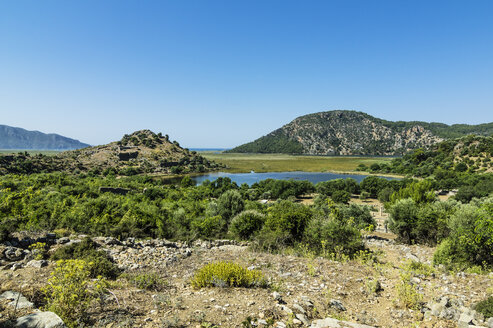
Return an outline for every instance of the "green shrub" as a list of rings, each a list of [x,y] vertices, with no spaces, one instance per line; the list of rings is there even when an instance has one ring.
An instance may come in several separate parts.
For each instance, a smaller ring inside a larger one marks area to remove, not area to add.
[[[432,275],[435,271],[435,269],[431,266],[424,263],[412,260],[409,260],[405,265],[404,267],[405,271],[420,275],[428,276]]]
[[[416,289],[414,285],[411,283],[410,278],[411,278],[409,274],[405,273],[406,274],[401,274],[401,281],[397,288],[397,292],[399,301],[404,307],[415,310],[419,310],[421,308],[423,297]]]
[[[35,260],[41,260],[45,258],[48,250],[46,243],[38,242],[33,244],[32,243],[29,247],[29,250],[30,248],[32,252]]]
[[[333,257],[332,254],[337,253],[338,257],[341,255],[352,257],[360,251],[364,250],[364,246],[359,229],[349,225],[334,218],[315,218],[310,221],[304,233],[304,243],[308,245],[310,250],[316,254],[324,256]]]
[[[359,199],[362,200],[366,200],[370,198],[370,193],[366,191],[362,191],[360,194]]]
[[[349,203],[351,196],[349,192],[342,190],[338,190],[334,192],[333,191],[331,198],[334,202],[338,203],[342,203],[345,204]]]
[[[249,270],[235,263],[229,262],[217,262],[208,264],[203,267],[196,272],[191,282],[194,288],[211,287],[266,287],[267,283],[262,273],[257,270]]]
[[[94,282],[90,282],[90,271],[88,263],[83,260],[60,260],[52,273],[47,285],[43,290],[47,300],[46,310],[54,312],[60,316],[68,327],[76,327],[86,319],[87,311],[92,301],[103,293],[106,285],[105,281],[99,278]]]
[[[378,200],[383,203],[389,202],[390,200],[391,195],[395,192],[393,188],[389,187],[387,187],[379,191],[378,196]]]
[[[296,241],[301,241],[305,229],[312,216],[312,212],[308,207],[285,200],[278,202],[268,209],[268,214],[264,225],[257,239],[258,245],[263,249],[275,250],[287,246],[292,246]]]
[[[157,273],[141,273],[139,274],[123,274],[122,276],[135,286],[140,289],[155,291],[160,291],[168,285],[166,281],[161,278]]]
[[[239,213],[243,210],[244,206],[244,201],[239,191],[235,190],[228,190],[219,197],[217,201],[217,206],[218,214],[223,218],[229,223],[232,217]]]
[[[390,200],[393,204],[399,200],[404,199],[411,198],[415,203],[420,204],[433,202],[436,198],[433,183],[429,180],[423,180],[411,183],[405,187],[394,193],[390,196]]]
[[[213,238],[217,238],[221,236],[221,231],[224,230],[224,227],[227,223],[223,220],[221,216],[217,215],[216,216],[195,218],[191,223],[192,231],[195,232],[196,236],[208,239]]]
[[[345,221],[351,221],[352,225],[359,229],[367,229],[370,227],[374,227],[378,225],[375,220],[371,214],[369,206],[364,206],[355,204],[351,204],[347,206],[343,205],[339,207],[341,214]]]
[[[261,230],[265,220],[265,215],[255,210],[248,210],[242,212],[235,216],[232,220],[229,228],[229,232],[236,238],[243,240],[248,240],[256,233]]]
[[[418,208],[415,202],[411,199],[401,199],[396,202],[389,210],[390,217],[388,226],[390,230],[398,235],[400,239],[408,243],[414,242],[415,236],[413,233],[414,228],[415,228],[418,216]]]
[[[84,260],[88,265],[89,272],[91,277],[94,278],[101,276],[112,279],[116,278],[120,273],[120,271],[113,262],[111,262],[107,254],[104,251],[96,249],[100,246],[91,239],[92,238],[87,237],[80,242],[67,246],[59,248],[51,257],[52,260],[60,260],[77,259]]]
[[[477,303],[474,307],[475,310],[483,314],[485,318],[493,317],[493,296],[489,296],[488,298]]]
[[[434,255],[434,262],[461,269],[474,265],[478,265],[490,269],[493,265],[493,198],[483,200],[483,204],[468,204],[460,206],[451,217],[449,221],[450,236],[441,242]]]
[[[16,219],[12,218],[5,218],[0,221],[0,242],[6,241],[10,238],[10,234],[15,231],[17,230],[18,223]]]

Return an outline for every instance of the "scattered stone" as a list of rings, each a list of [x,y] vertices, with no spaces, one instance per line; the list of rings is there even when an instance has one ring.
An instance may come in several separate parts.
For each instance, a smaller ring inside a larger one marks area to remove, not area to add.
[[[339,311],[346,311],[346,309],[343,305],[339,300],[335,300],[333,299],[331,300],[330,301],[330,305]]]
[[[24,252],[23,249],[18,248],[14,247],[7,247],[4,252],[5,258],[8,260],[13,261],[17,261],[22,260],[24,256]]]
[[[276,292],[274,292],[271,294],[274,299],[275,300],[280,303],[283,303],[282,297],[281,297],[280,293]]]
[[[374,328],[376,327],[366,325],[349,322],[344,321],[340,321],[336,319],[332,318],[326,318],[324,319],[314,320],[311,325],[310,327],[313,328]]]
[[[68,237],[62,237],[57,240],[57,244],[65,244],[71,241],[70,240]]]
[[[44,260],[31,260],[25,265],[28,267],[41,268],[47,266],[48,266],[48,261]]]
[[[408,252],[407,254],[406,252],[405,258],[416,262],[419,262],[419,258],[415,255],[410,252]]]
[[[31,302],[24,296],[21,293],[13,291],[7,291],[0,295],[0,299],[4,299],[12,301],[7,305],[11,307],[12,307],[16,309],[30,309],[34,308],[34,304]]]
[[[305,309],[301,306],[299,304],[295,303],[293,306],[294,309],[299,313],[306,314],[306,313]]]
[[[472,324],[474,319],[474,316],[470,314],[466,313],[462,313],[458,321],[458,328],[468,328],[470,323],[471,324]]]
[[[310,324],[309,320],[308,319],[305,315],[305,314],[300,313],[296,313],[295,316],[297,319],[301,321],[304,325],[309,326]]]
[[[293,314],[293,312],[288,306],[281,304],[276,305],[284,312],[289,315]]]
[[[10,268],[12,271],[15,271],[23,267],[24,265],[22,263],[16,262],[15,264],[14,262]]]
[[[62,320],[59,316],[52,312],[39,312],[21,317],[16,320],[14,327],[19,328],[66,328],[66,326]]]

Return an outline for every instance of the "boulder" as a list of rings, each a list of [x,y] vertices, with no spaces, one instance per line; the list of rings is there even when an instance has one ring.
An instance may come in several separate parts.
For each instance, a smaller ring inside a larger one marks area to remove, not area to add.
[[[22,260],[24,256],[24,252],[22,249],[14,247],[7,247],[4,252],[4,254],[5,258],[11,261],[15,261]]]
[[[332,318],[326,318],[324,319],[314,320],[312,323],[310,327],[313,328],[376,328],[371,326],[344,321],[340,321],[336,319]]]
[[[59,316],[52,312],[39,312],[21,317],[16,320],[14,327],[19,328],[66,328],[66,326],[62,320]]]
[[[58,239],[56,243],[59,244],[65,244],[71,241],[70,240],[68,237],[62,237]]]
[[[28,300],[28,299],[18,292],[12,291],[7,291],[0,295],[0,299],[6,299],[12,301],[8,303],[8,306],[12,307],[16,309],[29,309],[34,308],[34,304]]]
[[[28,267],[40,268],[44,267],[48,265],[48,261],[44,260],[31,260],[25,265]]]

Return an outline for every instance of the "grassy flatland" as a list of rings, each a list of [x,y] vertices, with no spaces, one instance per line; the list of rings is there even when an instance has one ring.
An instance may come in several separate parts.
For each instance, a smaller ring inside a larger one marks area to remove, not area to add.
[[[46,155],[54,155],[59,153],[62,151],[52,150],[26,150],[8,149],[0,149],[0,154],[16,154],[21,152],[22,153],[26,152],[31,155],[41,154]]]
[[[369,166],[374,163],[390,162],[393,158],[385,157],[363,157],[341,156],[315,156],[297,155],[275,154],[254,154],[232,153],[201,152],[201,154],[208,159],[227,165],[228,167],[227,171],[233,173],[249,172],[253,170],[256,172],[272,172],[295,171],[318,172],[354,172],[358,165],[363,164]]]

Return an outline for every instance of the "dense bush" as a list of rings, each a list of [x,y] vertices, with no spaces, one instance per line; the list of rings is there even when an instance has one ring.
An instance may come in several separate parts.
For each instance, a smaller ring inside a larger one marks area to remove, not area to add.
[[[390,230],[397,234],[399,239],[407,243],[425,243],[433,245],[439,242],[449,235],[449,231],[448,222],[449,218],[454,212],[457,205],[455,201],[443,202],[436,202],[420,205],[411,198],[398,200],[389,210],[390,217],[388,223]]]
[[[89,280],[91,274],[88,263],[83,260],[60,260],[52,273],[47,285],[43,290],[47,300],[46,310],[54,312],[60,316],[68,327],[78,327],[86,318],[88,309],[92,301],[104,292],[105,281],[99,278],[94,281]]]
[[[448,225],[450,232],[449,236],[440,243],[434,256],[434,262],[453,267],[465,268],[474,265],[482,266],[488,268],[493,267],[493,199],[490,198],[483,201],[460,206],[450,218]]]
[[[394,203],[399,200],[409,198],[413,200],[414,202],[419,204],[433,202],[436,198],[434,190],[433,183],[429,180],[421,180],[423,181],[414,182],[410,183],[410,184],[394,193],[390,197],[390,202]]]
[[[326,181],[320,182],[315,185],[315,189],[319,194],[327,196],[332,196],[335,192],[340,191],[344,191],[350,194],[348,195],[354,194],[358,194],[360,191],[360,187],[356,181],[357,180],[350,178],[345,179],[337,179]]]
[[[377,224],[375,220],[371,214],[369,206],[364,206],[355,204],[351,204],[346,206],[340,206],[339,210],[341,214],[344,219],[344,221],[349,223],[353,226],[359,229],[374,230]]]
[[[267,198],[274,199],[286,199],[290,197],[295,197],[315,191],[313,184],[308,181],[284,180],[266,179],[252,185],[252,188],[257,189],[261,195],[268,196]]]
[[[475,303],[474,309],[478,312],[483,314],[486,319],[492,317],[493,317],[493,296],[490,296],[486,299],[481,301],[476,304]]]
[[[369,193],[371,197],[375,198],[377,197],[379,192],[385,188],[389,186],[389,181],[386,179],[374,176],[369,176],[364,178],[360,184],[360,189]]]
[[[401,199],[392,206],[389,211],[390,216],[388,224],[389,229],[393,232],[397,234],[401,239],[407,243],[414,242],[415,236],[413,232],[417,222],[418,214],[418,208],[415,202],[411,199]]]
[[[235,263],[229,262],[219,262],[207,264],[196,272],[191,282],[192,286],[196,288],[209,287],[266,287],[267,283],[262,273],[257,270],[249,270]]]
[[[296,242],[301,240],[305,229],[312,216],[312,212],[308,207],[285,200],[278,202],[268,209],[268,212],[263,229],[260,233],[258,240],[261,248],[274,250],[286,246],[291,246]]]
[[[338,190],[338,191],[333,192],[331,198],[334,202],[338,203],[342,203],[345,204],[349,203],[351,196],[347,191],[342,190]]]
[[[247,240],[251,239],[251,237],[262,229],[265,219],[265,215],[255,210],[248,210],[240,213],[232,219],[229,230],[232,236],[241,240]]]
[[[316,218],[311,220],[305,231],[303,240],[305,244],[309,245],[310,250],[318,254],[326,256],[331,254],[344,255],[351,257],[359,251],[364,250],[364,247],[359,229],[349,225],[334,218]]]
[[[52,260],[84,260],[87,265],[85,266],[89,271],[91,277],[95,278],[99,276],[114,279],[120,274],[120,271],[113,262],[111,262],[107,254],[103,251],[97,249],[99,246],[89,238],[85,238],[81,242],[62,247],[53,253],[51,257]]]
[[[228,190],[219,197],[217,201],[217,214],[229,222],[230,222],[231,218],[242,211],[244,207],[244,201],[239,191],[235,190]]]
[[[163,279],[156,273],[139,273],[135,274],[122,274],[122,277],[126,279],[131,283],[138,288],[153,291],[159,291],[163,289],[163,288],[167,286],[167,282]]]

